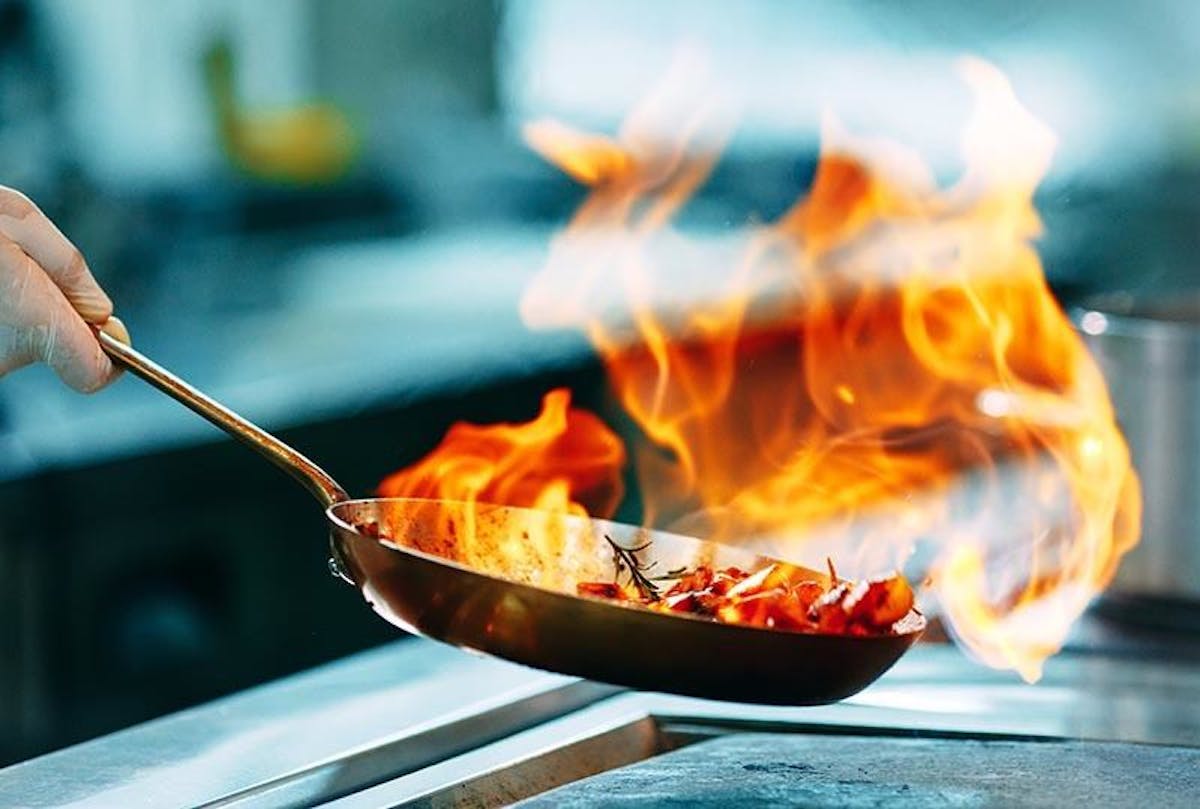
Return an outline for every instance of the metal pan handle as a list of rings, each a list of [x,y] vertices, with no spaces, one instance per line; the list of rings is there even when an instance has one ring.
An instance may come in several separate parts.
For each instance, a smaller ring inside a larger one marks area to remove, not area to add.
[[[298,481],[327,508],[335,504],[350,499],[344,489],[328,474],[315,463],[282,441],[205,394],[130,347],[104,332],[96,330],[97,337],[103,349],[114,361],[167,395],[181,403],[282,469]]]

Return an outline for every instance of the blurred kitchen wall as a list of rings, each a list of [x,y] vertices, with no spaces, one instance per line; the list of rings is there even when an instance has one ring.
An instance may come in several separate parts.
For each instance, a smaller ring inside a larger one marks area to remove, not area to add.
[[[1051,282],[1062,295],[1077,301],[1099,290],[1155,290],[1184,287],[1198,282],[1192,258],[1200,246],[1200,5],[1186,0],[1128,3],[1115,0],[1044,2],[789,2],[750,0],[732,6],[715,0],[680,2],[517,0],[504,5],[499,62],[501,106],[510,125],[547,115],[609,131],[683,48],[692,50],[700,84],[733,101],[741,126],[715,178],[697,202],[725,209],[707,221],[738,220],[748,208],[768,219],[805,187],[823,111],[832,111],[854,131],[891,136],[915,147],[948,180],[960,167],[957,145],[969,98],[952,65],[957,57],[970,53],[995,63],[1009,76],[1020,99],[1053,128],[1060,142],[1037,202],[1048,224],[1042,248]]]
[[[62,142],[91,178],[110,187],[193,181],[213,175],[222,169],[210,95],[203,66],[206,50],[216,39],[227,41],[236,59],[236,101],[248,109],[280,109],[318,99],[335,103],[365,135],[375,157],[388,158],[410,133],[441,117],[491,117],[496,111],[494,44],[499,9],[492,3],[478,0],[436,3],[321,2],[317,0],[282,0],[270,3],[124,0],[36,0],[29,7],[57,67],[63,123]]]
[[[974,54],[997,64],[1010,76],[1021,99],[1060,135],[1059,170],[1125,170],[1179,148],[1197,159],[1200,137],[1200,7],[1188,0],[1163,0],[1145,5],[1111,0],[1047,2],[879,2],[835,3],[750,0],[733,7],[716,0],[683,3],[618,0],[599,4],[578,0],[518,0],[505,5],[502,94],[507,112],[516,118],[554,114],[611,127],[671,60],[670,43],[691,43],[704,53],[713,84],[736,98],[744,126],[758,143],[811,143],[822,111],[829,108],[865,131],[888,131],[942,158],[953,158],[965,93],[948,64],[958,54]]]
[[[514,147],[516,126],[533,116],[554,115],[585,125],[611,128],[686,42],[703,55],[709,81],[736,102],[742,122],[737,147],[761,153],[812,150],[821,112],[832,109],[855,129],[887,132],[917,145],[948,172],[956,165],[956,135],[967,98],[949,65],[956,54],[973,53],[995,62],[1010,75],[1022,99],[1061,136],[1054,175],[1099,184],[1128,183],[1149,167],[1200,163],[1200,8],[1187,0],[1161,0],[1146,7],[1114,0],[1010,3],[831,3],[754,0],[731,6],[711,0],[589,3],[578,0],[456,0],[447,3],[293,0],[270,3],[120,0],[31,0],[27,5],[54,90],[55,143],[21,165],[71,161],[90,181],[119,193],[162,184],[204,183],[226,175],[203,66],[205,48],[224,37],[235,56],[237,102],[251,110],[276,109],[324,100],[343,112],[361,142],[358,167],[414,204],[412,213],[422,224],[495,218],[505,199],[479,201],[503,181],[528,182],[532,170]],[[521,205],[501,215],[526,216]]]
[[[237,90],[247,103],[283,105],[299,100],[311,88],[309,10],[304,2],[248,3],[226,0],[199,3],[192,0],[40,0],[34,7],[44,26],[47,44],[59,65],[66,144],[92,180],[112,188],[155,183],[192,181],[215,170],[218,157],[211,124],[212,115],[200,66],[204,49],[213,37],[228,36],[243,62]]]

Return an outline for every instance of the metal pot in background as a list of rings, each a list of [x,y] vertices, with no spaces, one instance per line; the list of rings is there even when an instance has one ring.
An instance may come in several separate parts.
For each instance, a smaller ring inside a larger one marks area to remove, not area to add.
[[[1103,370],[1120,423],[1131,447],[1134,464],[1142,482],[1144,509],[1142,540],[1125,558],[1109,591],[1118,596],[1147,596],[1200,602],[1200,292],[1150,300],[1121,293],[1091,300],[1087,307],[1074,312],[1074,321]]]

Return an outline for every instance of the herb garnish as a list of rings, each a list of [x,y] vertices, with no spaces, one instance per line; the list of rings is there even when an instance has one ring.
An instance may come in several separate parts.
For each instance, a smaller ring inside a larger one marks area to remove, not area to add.
[[[606,534],[604,537],[614,551],[614,580],[619,582],[622,573],[628,573],[630,582],[637,590],[640,597],[649,601],[657,601],[660,597],[659,589],[654,580],[647,575],[656,566],[657,562],[646,563],[639,559],[637,554],[649,548],[652,543],[648,541],[641,545],[630,548],[623,547]],[[674,578],[671,574],[677,571],[669,571],[667,576],[659,577],[659,579]]]

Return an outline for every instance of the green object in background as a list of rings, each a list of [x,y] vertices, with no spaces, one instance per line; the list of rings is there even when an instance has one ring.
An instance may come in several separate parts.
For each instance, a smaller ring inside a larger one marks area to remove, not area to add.
[[[234,166],[260,180],[301,185],[323,184],[338,180],[350,170],[358,153],[359,140],[347,116],[333,104],[317,101],[293,107],[273,110],[253,110],[240,107],[236,97],[234,55],[227,41],[217,40],[204,54],[204,67],[206,82],[215,117],[219,141],[224,152]]]

